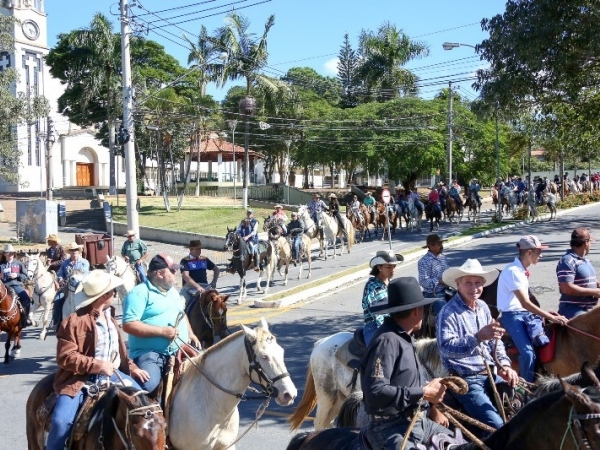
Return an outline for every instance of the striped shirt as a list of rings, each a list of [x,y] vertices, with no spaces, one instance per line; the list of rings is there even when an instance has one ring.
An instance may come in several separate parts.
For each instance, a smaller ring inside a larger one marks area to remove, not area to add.
[[[440,284],[443,272],[449,267],[447,261],[446,256],[440,253],[437,257],[429,250],[418,262],[419,283],[426,294],[435,294],[443,298],[445,291],[445,286]]]
[[[598,287],[597,284],[595,269],[589,260],[576,254],[573,250],[568,250],[558,263],[556,269],[557,278],[559,283],[564,282],[572,283],[580,287],[594,289]],[[567,295],[561,292],[560,302],[565,303],[585,305],[596,305],[597,299],[591,296],[573,296]]]
[[[118,331],[112,320],[110,308],[106,308],[103,312],[106,322],[102,322],[99,316],[96,322],[97,337],[97,341],[95,353],[95,359],[114,363],[114,367],[120,367],[120,359],[118,339]],[[112,358],[116,351],[116,357],[113,362]]]
[[[457,372],[461,376],[474,375],[486,370],[486,365],[495,365],[492,355],[494,350],[494,340],[486,341],[479,343],[475,335],[480,329],[492,322],[492,318],[488,306],[481,300],[476,301],[475,309],[468,308],[458,292],[442,309],[437,318],[437,341],[443,366],[448,370]],[[510,366],[510,360],[507,356],[502,341],[498,340],[497,351],[498,358],[503,366]]]
[[[377,315],[370,312],[370,306],[377,305],[387,302],[387,285],[377,277],[370,277],[364,288],[362,301],[363,313],[365,323],[369,323],[373,320],[377,321],[377,326],[380,326],[387,315]]]

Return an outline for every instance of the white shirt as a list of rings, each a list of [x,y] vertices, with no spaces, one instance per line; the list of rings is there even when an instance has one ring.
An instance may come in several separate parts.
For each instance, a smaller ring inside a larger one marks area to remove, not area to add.
[[[526,311],[522,306],[520,302],[516,296],[514,291],[523,290],[528,291],[529,283],[526,273],[526,270],[518,258],[515,258],[515,260],[504,268],[500,275],[498,280],[497,297],[497,304],[499,311]]]

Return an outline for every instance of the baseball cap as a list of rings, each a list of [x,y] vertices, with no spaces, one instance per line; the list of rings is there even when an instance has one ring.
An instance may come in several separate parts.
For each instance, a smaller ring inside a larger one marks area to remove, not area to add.
[[[523,250],[528,249],[548,249],[550,246],[543,245],[537,237],[533,235],[527,235],[529,236],[522,237],[517,244],[518,248]]]
[[[155,271],[167,268],[175,270],[180,270],[180,265],[174,262],[174,261],[169,255],[164,253],[161,253],[152,258],[149,264],[148,269],[150,271]]]

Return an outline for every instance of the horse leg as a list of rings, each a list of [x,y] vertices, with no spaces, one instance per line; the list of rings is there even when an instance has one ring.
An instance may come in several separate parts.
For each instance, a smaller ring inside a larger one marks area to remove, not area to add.
[[[21,350],[21,346],[20,342],[22,329],[21,331],[20,327],[16,334],[14,340],[14,344],[12,349],[12,353],[13,359],[15,359],[20,356]]]
[[[5,353],[4,360],[4,364],[8,364],[10,362],[9,355],[10,348],[11,344],[12,333],[11,332],[7,332],[6,334]]]

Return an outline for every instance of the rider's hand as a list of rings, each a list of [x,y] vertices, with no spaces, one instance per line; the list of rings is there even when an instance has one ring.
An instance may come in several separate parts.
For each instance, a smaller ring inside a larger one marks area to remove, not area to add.
[[[423,398],[433,404],[441,403],[446,390],[446,386],[440,382],[442,378],[435,378],[423,387]]]
[[[487,341],[491,339],[499,339],[504,335],[505,331],[500,325],[500,323],[494,320],[489,324],[485,326],[478,331],[475,336],[479,342]]]
[[[192,346],[198,349],[202,349],[202,345],[198,338],[193,334],[191,334],[189,338],[190,338],[190,342]]]
[[[131,376],[138,381],[144,383],[150,380],[150,376],[148,372],[145,370],[138,368],[136,368],[131,370]]]
[[[168,326],[166,327],[162,327],[161,330],[161,336],[165,338],[172,341],[173,340],[179,335],[179,330],[176,328],[172,326]]]
[[[551,312],[550,315],[551,315],[548,319],[551,323],[556,323],[562,326],[566,325],[569,320],[569,319],[564,316],[554,313]]]
[[[113,362],[107,361],[103,361],[100,370],[100,374],[110,376],[114,373],[115,369]]]
[[[515,387],[517,385],[519,377],[517,373],[511,368],[507,366],[503,366],[503,367],[499,369],[498,373],[511,387]]]
[[[9,277],[12,279],[16,279],[18,275],[17,273],[10,273]]]
[[[129,262],[129,257],[128,256],[124,256],[124,258],[125,262]]]

